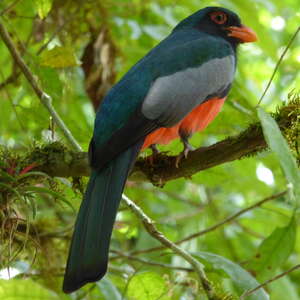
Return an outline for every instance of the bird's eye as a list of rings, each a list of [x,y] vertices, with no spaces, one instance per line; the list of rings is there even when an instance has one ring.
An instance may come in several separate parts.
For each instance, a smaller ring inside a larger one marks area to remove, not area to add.
[[[210,14],[210,17],[213,22],[220,25],[224,24],[227,20],[227,15],[223,12],[214,12]]]

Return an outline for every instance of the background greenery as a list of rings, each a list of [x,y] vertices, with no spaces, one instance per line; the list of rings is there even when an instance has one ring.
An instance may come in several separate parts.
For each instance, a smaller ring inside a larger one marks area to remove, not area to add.
[[[257,32],[259,39],[258,43],[240,46],[237,76],[223,111],[204,133],[194,135],[192,142],[193,146],[208,145],[240,132],[257,120],[256,105],[284,48],[300,24],[300,5],[298,0],[209,1],[187,0],[178,4],[168,0],[104,0],[100,1],[4,0],[0,2],[1,19],[25,60],[39,80],[43,89],[53,97],[53,104],[85,151],[92,133],[95,100],[86,93],[94,75],[99,70],[102,84],[106,86],[102,94],[140,58],[170,32],[177,22],[200,8],[210,5],[224,6],[237,12],[245,23]],[[167,250],[144,252],[140,251],[159,245],[145,230],[140,221],[127,209],[121,208],[117,218],[111,248],[110,273],[100,282],[89,285],[70,296],[61,294],[61,284],[74,218],[82,197],[81,192],[87,179],[50,178],[43,174],[32,174],[25,178],[18,174],[25,166],[18,165],[18,156],[28,152],[34,147],[55,140],[66,142],[58,130],[53,132],[49,116],[14,63],[5,45],[0,42],[0,114],[1,175],[0,179],[1,205],[0,261],[2,278],[17,276],[13,279],[0,281],[0,299],[27,299],[35,295],[36,299],[164,299],[205,299],[204,293],[198,291],[194,273],[181,270],[175,267],[190,267],[187,263]],[[263,152],[256,156],[218,166],[198,173],[190,179],[179,179],[168,183],[162,188],[153,187],[149,182],[137,183],[129,180],[125,193],[140,206],[155,221],[158,228],[173,242],[206,228],[266,197],[287,189],[287,182],[275,153]],[[299,263],[300,248],[295,201],[289,197],[280,197],[250,211],[227,225],[180,245],[194,254],[201,260],[221,299],[234,299],[250,286],[251,280],[257,280],[252,287]],[[273,111],[288,100],[288,93],[297,93],[300,81],[300,46],[298,37],[289,50],[274,79],[262,105],[267,111]],[[295,271],[267,286],[266,291],[272,300],[300,300],[300,272]],[[87,73],[82,68],[89,43],[100,53]],[[170,146],[160,148],[171,153],[179,153],[182,147],[179,141],[174,141]],[[261,293],[249,299],[268,299],[266,294]]]

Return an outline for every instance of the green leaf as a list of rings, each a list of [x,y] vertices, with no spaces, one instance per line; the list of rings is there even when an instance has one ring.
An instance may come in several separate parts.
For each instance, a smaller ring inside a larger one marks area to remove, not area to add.
[[[68,201],[60,194],[59,193],[54,191],[47,188],[35,186],[27,186],[23,188],[24,193],[25,192],[32,193],[36,193],[43,194],[43,193],[51,195],[53,197],[58,199],[66,204],[74,211],[76,211],[75,210],[72,204]]]
[[[74,50],[70,47],[61,47],[57,46],[53,48],[53,49],[45,51],[42,53],[40,61],[40,65],[48,67],[57,68],[62,68],[78,66],[79,62],[75,55]]]
[[[36,72],[38,75],[42,85],[43,89],[48,93],[54,97],[59,98],[61,98],[64,90],[64,83],[61,79],[59,75],[59,70],[52,67],[44,67],[38,66]]]
[[[35,3],[38,14],[41,19],[43,19],[47,16],[50,11],[52,7],[52,0],[35,0]]]
[[[267,113],[261,108],[258,108],[258,115],[262,125],[264,136],[267,142],[272,151],[274,151],[279,159],[282,168],[286,178],[288,182],[292,184],[296,198],[296,199],[300,199],[300,172],[297,165],[296,161],[289,148],[288,144],[285,139],[282,135],[280,130],[275,120]]]
[[[22,299],[43,300],[47,299],[48,300],[59,300],[59,298],[56,294],[34,282],[31,280],[26,280],[13,279],[9,280],[0,280],[0,299],[20,300]]]
[[[273,276],[275,272],[287,259],[290,255],[294,249],[296,237],[296,230],[297,228],[294,216],[290,222],[287,226],[281,228],[277,228],[273,231],[271,235],[264,240],[259,247],[257,252],[251,263],[249,264],[249,268],[257,274],[257,278],[262,282],[268,279]]]
[[[37,171],[31,171],[29,172],[18,176],[18,180],[20,180],[28,177],[35,176],[39,176],[44,177],[51,180],[52,178],[47,174],[43,172]]]
[[[56,198],[60,198],[59,199],[63,198],[60,194],[47,188],[35,186],[25,186],[23,190],[27,192],[44,193],[50,194],[52,196]]]
[[[211,253],[203,252],[197,252],[194,256],[198,259],[204,264],[206,269],[210,269],[215,272],[225,272],[231,279],[239,295],[243,294],[246,291],[254,288],[258,286],[259,284],[256,279],[245,270],[238,265],[225,258]],[[254,293],[247,297],[247,300],[270,300],[268,295],[262,288]]]
[[[127,294],[130,299],[139,300],[143,299],[144,300],[156,300],[163,296],[167,291],[167,287],[165,282],[163,278],[158,274],[154,272],[142,272],[134,276],[130,281],[128,287]]]
[[[32,211],[32,215],[33,219],[35,219],[37,211],[37,207],[34,199],[30,196],[28,197],[26,197],[26,201],[27,199],[30,207],[31,207]]]
[[[16,178],[4,171],[0,169],[0,176],[5,178],[2,179],[1,177],[2,180],[5,179],[5,181],[9,181],[14,182],[16,181]]]
[[[4,187],[3,188],[8,190],[9,191],[13,193],[19,198],[21,199],[22,198],[20,194],[17,189],[13,188],[9,185],[2,182],[0,182],[0,187]]]
[[[96,284],[99,288],[106,300],[122,300],[122,297],[118,290],[113,284],[111,281],[105,278],[101,279],[103,280],[97,282]]]
[[[272,300],[278,300],[287,299],[287,294],[288,296],[288,300],[299,300],[300,296],[297,292],[297,288],[298,286],[297,281],[295,281],[291,280],[288,276],[285,276],[275,281],[269,285],[270,291],[271,289],[271,294]]]

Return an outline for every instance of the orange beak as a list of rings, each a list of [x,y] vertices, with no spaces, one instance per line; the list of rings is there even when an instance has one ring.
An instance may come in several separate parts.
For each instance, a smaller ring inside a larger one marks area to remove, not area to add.
[[[242,27],[234,26],[230,26],[225,29],[229,30],[228,36],[233,37],[238,39],[242,42],[245,43],[249,42],[253,42],[257,41],[258,38],[255,32],[250,28],[243,25],[240,26]]]

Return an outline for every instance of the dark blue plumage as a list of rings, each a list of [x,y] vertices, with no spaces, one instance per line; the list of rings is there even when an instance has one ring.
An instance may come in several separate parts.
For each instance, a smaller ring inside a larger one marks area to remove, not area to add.
[[[192,28],[183,28],[185,29],[175,31],[135,65],[109,92],[96,116],[93,140],[94,146],[94,153],[99,152],[92,161],[92,165],[96,167],[100,167],[112,158],[112,152],[114,157],[130,145],[133,144],[155,129],[162,126],[159,119],[153,120],[142,120],[135,116],[139,114],[140,108],[154,82],[159,78],[164,77],[189,68],[195,68],[212,59],[225,57],[230,55],[234,56],[235,53],[229,42],[216,36],[212,36],[203,32],[197,31]],[[139,135],[136,130],[134,135],[130,129],[130,125],[135,129],[135,123],[138,123]],[[115,144],[112,150],[107,152],[107,148],[110,144]],[[102,148],[109,155],[107,160],[104,153],[102,153]],[[123,129],[126,125],[126,131],[130,136],[125,135]],[[199,98],[199,104],[206,99]],[[170,100],[172,96],[172,90],[170,90]],[[134,124],[128,124],[130,120]],[[137,122],[143,121],[142,125]]]
[[[71,292],[79,288],[86,283],[95,281],[104,276],[107,268],[109,245],[112,229],[122,192],[130,169],[133,164],[146,136],[161,127],[173,127],[195,108],[212,98],[222,98],[226,96],[230,88],[234,75],[236,63],[236,46],[243,41],[250,41],[252,33],[242,25],[237,15],[230,11],[219,7],[208,7],[197,12],[179,23],[168,37],[159,44],[135,65],[128,72],[110,91],[105,98],[96,116],[94,132],[89,151],[92,173],[77,219],[66,269],[63,288],[65,292]]]
[[[94,170],[92,171],[85,195],[78,216],[70,249],[63,289],[67,293],[79,288],[86,283],[95,281],[104,275],[107,269],[108,256],[110,239],[116,214],[119,204],[126,179],[129,171],[142,143],[140,143],[128,149],[120,155],[99,172]]]

